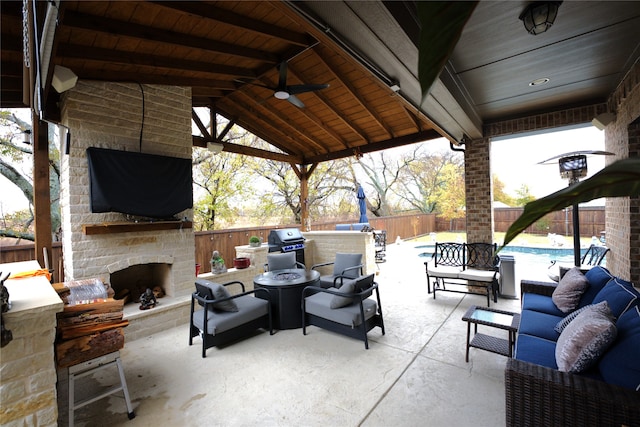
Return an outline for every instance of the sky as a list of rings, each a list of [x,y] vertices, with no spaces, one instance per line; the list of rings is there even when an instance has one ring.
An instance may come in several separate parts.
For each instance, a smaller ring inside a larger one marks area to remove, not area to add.
[[[568,181],[560,178],[557,160],[550,164],[541,165],[537,163],[558,155],[585,150],[604,150],[604,133],[593,126],[583,127],[542,134],[523,136],[493,141],[491,151],[492,171],[505,185],[506,193],[516,196],[516,191],[523,185],[528,185],[531,194],[538,198],[550,194],[567,186]],[[28,208],[27,201],[19,190],[4,177],[0,175],[0,215]],[[589,177],[605,166],[605,156],[592,155],[587,157]],[[449,150],[449,142],[443,139],[426,142],[430,149],[441,151]],[[406,146],[391,150],[407,150]]]

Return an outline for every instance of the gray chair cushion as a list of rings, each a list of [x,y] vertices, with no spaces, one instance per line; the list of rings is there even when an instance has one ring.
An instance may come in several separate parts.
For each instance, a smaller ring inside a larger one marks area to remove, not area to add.
[[[201,295],[208,299],[212,299],[216,300],[230,297],[231,295],[225,287],[217,283],[212,282],[202,279],[197,279],[195,283],[196,283],[196,288],[200,294],[201,293],[198,285],[202,286],[210,290],[210,295]],[[238,307],[234,300],[229,300],[217,303],[213,303],[213,307],[217,310],[231,312],[238,312]]]
[[[351,267],[357,266],[362,264],[362,254],[350,253],[336,253],[333,275],[341,275],[343,271]],[[344,275],[350,278],[355,278],[359,277],[361,273],[359,269],[354,269],[347,271]]]
[[[337,309],[331,309],[330,306],[333,295],[325,292],[320,292],[304,299],[306,300],[305,308],[306,312],[331,321],[352,327],[358,327],[362,322],[360,311],[359,304],[353,303],[347,306]],[[377,308],[377,302],[370,298],[363,301],[363,305],[365,314],[365,320],[370,318],[375,315]]]
[[[246,295],[234,299],[238,308],[238,312],[218,311],[213,311],[209,310],[207,322],[207,334],[214,335],[221,333],[258,318],[268,314],[268,301],[260,298],[256,298],[250,295]],[[193,313],[193,323],[199,330],[204,331],[204,309]]]
[[[267,262],[269,271],[283,270],[296,268],[296,252],[288,252],[284,253],[267,254]]]

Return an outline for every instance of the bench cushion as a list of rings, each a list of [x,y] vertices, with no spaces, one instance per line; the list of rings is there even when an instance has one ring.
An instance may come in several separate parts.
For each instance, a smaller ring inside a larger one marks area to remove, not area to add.
[[[427,271],[430,276],[438,277],[443,278],[449,278],[453,279],[458,278],[461,271],[461,267],[455,266],[450,266],[438,265],[436,268],[434,260],[427,263]]]
[[[615,277],[605,268],[601,266],[595,266],[585,273],[585,276],[589,282],[589,286],[583,295],[580,301],[579,308],[591,304],[595,297],[610,280]]]
[[[353,327],[359,326],[362,322],[359,305],[357,302],[350,305],[336,309],[331,309],[330,306],[333,295],[325,292],[320,292],[305,298],[305,305],[307,313],[315,315],[337,323]],[[363,301],[365,319],[371,318],[377,312],[377,304],[374,299],[368,298]]]
[[[550,314],[555,316],[564,317],[566,313],[564,313],[557,308],[550,297],[538,294],[532,293],[524,293],[522,300],[522,310],[530,310]]]
[[[486,270],[470,269],[466,269],[461,271],[458,277],[460,279],[482,282],[492,282],[494,279],[499,280],[499,274],[494,271]]]
[[[268,301],[260,298],[256,298],[248,295],[233,299],[238,307],[238,312],[214,311],[209,310],[207,322],[207,334],[214,335],[221,333],[268,314]],[[199,330],[204,331],[204,309],[193,313],[193,323]]]
[[[596,296],[593,301],[594,304],[607,300],[613,316],[618,318],[630,308],[638,305],[639,301],[640,295],[630,282],[628,282],[619,278],[614,278],[608,282]]]
[[[515,356],[516,359],[532,363],[538,365],[545,366],[553,369],[557,369],[557,366],[555,356],[555,350],[556,342],[541,338],[519,333],[516,341]]]
[[[599,363],[598,367],[603,378],[606,382],[628,388],[640,392],[640,366],[638,362],[640,359],[640,307],[637,306],[632,308],[622,315],[615,324],[618,330],[618,335],[617,339],[612,346],[603,356]]]
[[[553,315],[530,310],[523,310],[521,313],[521,319],[519,329],[519,333],[532,336],[543,338],[552,342],[556,342],[560,334],[553,328],[564,318]]]

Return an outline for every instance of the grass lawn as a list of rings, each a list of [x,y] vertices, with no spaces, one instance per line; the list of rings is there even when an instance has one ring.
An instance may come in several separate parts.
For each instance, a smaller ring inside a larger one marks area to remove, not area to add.
[[[466,242],[466,232],[436,232],[434,241],[430,235],[419,236],[409,241],[416,242],[432,243],[436,241],[441,242]],[[513,246],[529,246],[552,247],[551,243],[547,235],[536,235],[521,233],[508,245]],[[494,235],[495,242],[501,245],[504,240],[505,232],[495,232]],[[573,247],[573,236],[564,236],[564,247]],[[588,247],[591,243],[592,239],[587,237],[581,237],[581,247]]]

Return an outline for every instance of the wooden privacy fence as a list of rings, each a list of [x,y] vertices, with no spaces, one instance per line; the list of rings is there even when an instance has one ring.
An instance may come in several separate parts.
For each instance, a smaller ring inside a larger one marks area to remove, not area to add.
[[[211,271],[209,262],[213,250],[219,251],[228,267],[232,267],[236,246],[248,245],[249,237],[256,235],[267,243],[269,231],[275,228],[300,228],[297,224],[283,226],[269,226],[195,232],[195,262],[201,264],[201,272]],[[408,214],[390,217],[370,218],[369,224],[374,228],[387,231],[387,243],[391,244],[399,237],[403,239],[440,231],[466,231],[466,218],[451,221],[440,218],[433,214]],[[525,231],[531,234],[542,234],[553,233],[563,235],[571,235],[573,230],[572,209],[568,209],[551,213]],[[603,206],[593,208],[580,208],[580,232],[583,237],[598,236],[604,231],[605,213]],[[34,243],[0,247],[0,263],[35,260]],[[497,208],[494,215],[495,231],[504,233],[522,212],[522,208]],[[52,250],[50,268],[55,269],[54,276],[55,280],[62,280],[64,276],[64,269],[62,261],[62,246],[60,242],[54,242]],[[336,224],[350,223],[343,220],[312,224],[312,230],[335,230]]]

